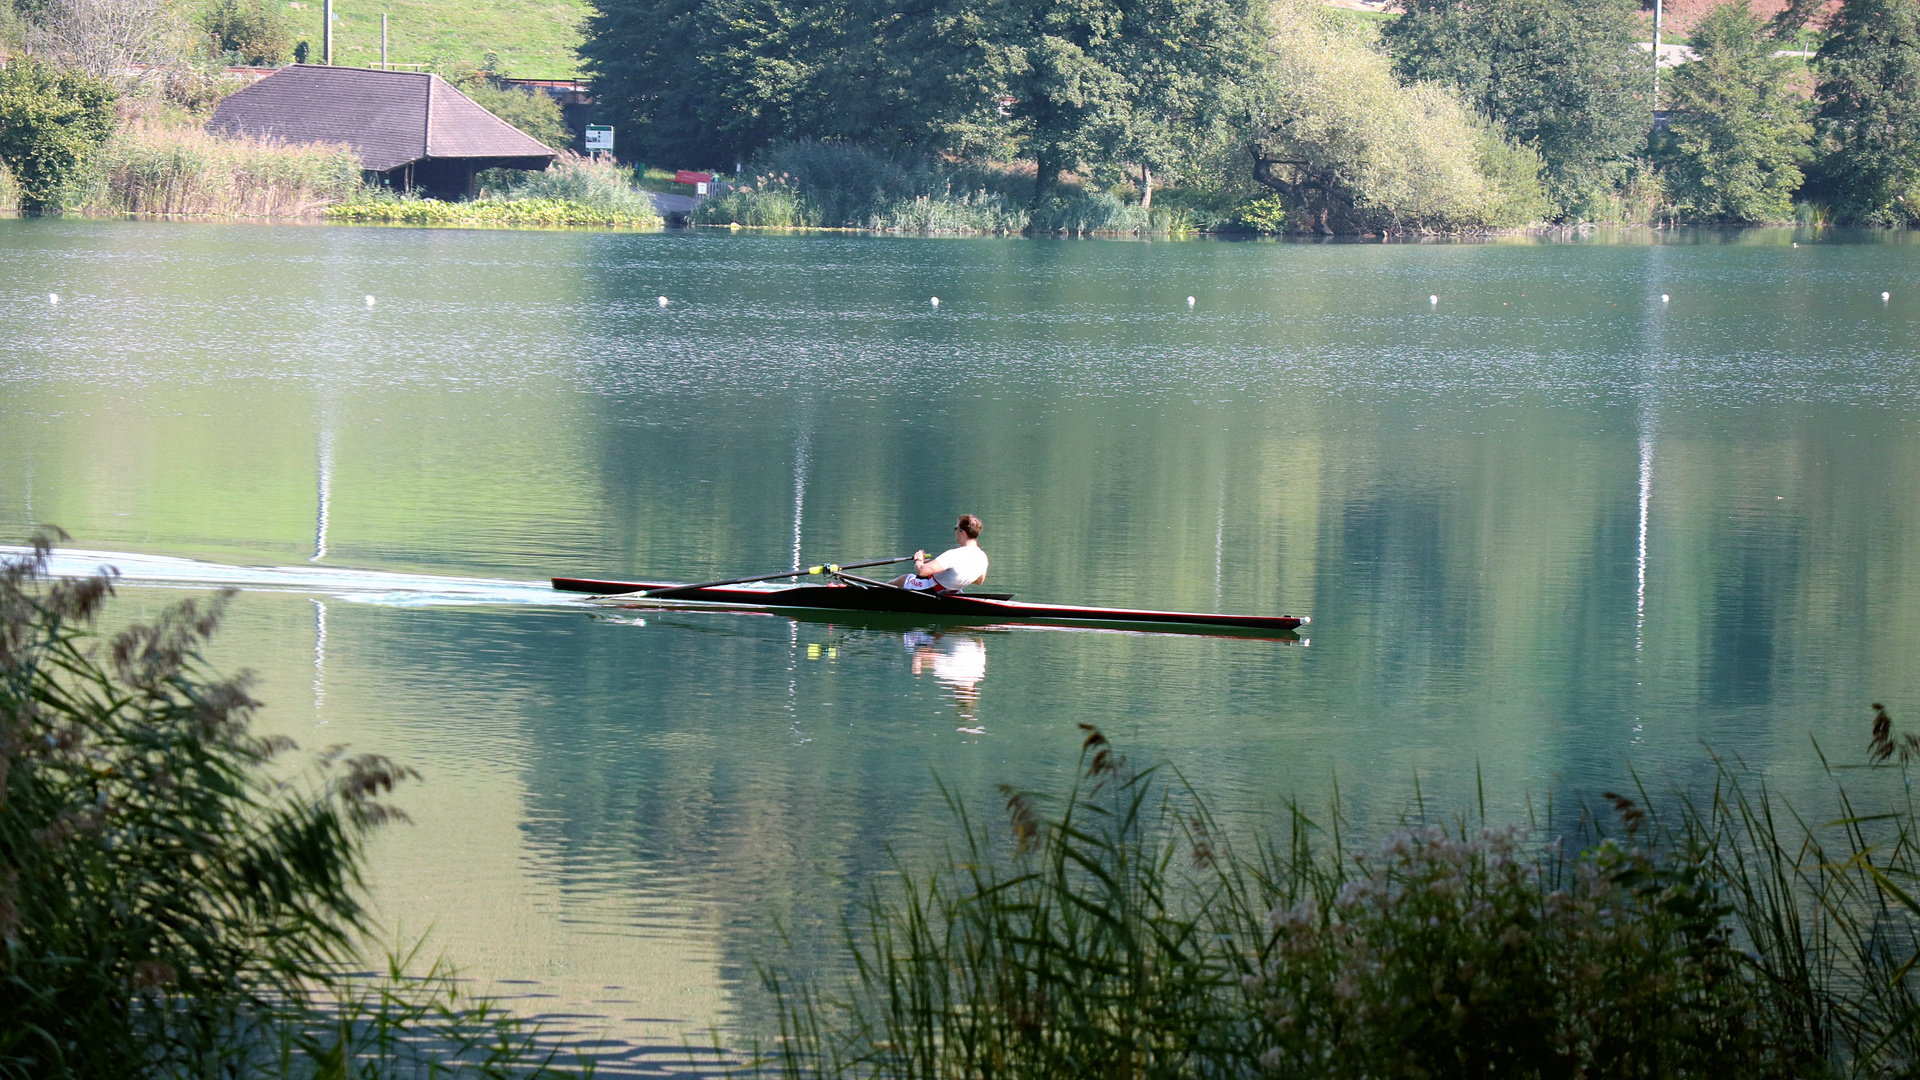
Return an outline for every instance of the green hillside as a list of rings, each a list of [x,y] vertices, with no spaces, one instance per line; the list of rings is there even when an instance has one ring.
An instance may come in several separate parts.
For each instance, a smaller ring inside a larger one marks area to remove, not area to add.
[[[377,62],[380,55],[380,17],[383,12],[389,16],[389,61],[400,64],[437,64],[479,67],[489,50],[498,54],[502,70],[511,77],[573,79],[580,74],[575,50],[581,39],[580,28],[587,14],[586,0],[335,0],[334,63],[359,66]],[[310,42],[314,63],[320,58],[322,0],[290,0],[287,5],[299,38]]]

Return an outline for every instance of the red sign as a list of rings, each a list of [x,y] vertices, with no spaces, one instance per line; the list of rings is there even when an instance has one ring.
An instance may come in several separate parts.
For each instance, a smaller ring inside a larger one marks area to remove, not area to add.
[[[675,175],[674,179],[676,183],[687,184],[696,184],[712,182],[714,178],[713,174],[704,172],[696,172],[684,170],[678,170]]]

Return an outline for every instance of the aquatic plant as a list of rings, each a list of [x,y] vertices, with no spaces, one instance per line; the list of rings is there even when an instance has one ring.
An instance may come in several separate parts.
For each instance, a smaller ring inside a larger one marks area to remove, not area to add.
[[[538,197],[503,199],[490,198],[459,202],[449,202],[377,189],[363,189],[346,202],[327,208],[324,216],[330,220],[348,222],[379,222],[428,225],[652,226],[661,221],[649,206],[644,210],[617,210],[567,199]]]
[[[594,158],[563,150],[545,171],[515,170],[489,170],[481,175],[482,202],[513,201],[540,199],[592,208],[629,224],[659,224],[661,219],[648,192],[638,189],[634,170],[620,165],[609,158]]]
[[[773,1065],[789,1076],[1239,1076],[1908,1076],[1920,1063],[1918,831],[1906,770],[1920,754],[1920,737],[1898,736],[1878,704],[1869,762],[1851,769],[1826,763],[1832,807],[1806,817],[1736,763],[1717,759],[1713,790],[1697,799],[1676,791],[1658,813],[1644,788],[1601,794],[1607,813],[1584,811],[1559,834],[1540,821],[1503,826],[1411,814],[1372,851],[1355,851],[1338,802],[1317,820],[1294,804],[1282,833],[1236,850],[1189,786],[1131,770],[1099,731],[1087,727],[1076,781],[1060,799],[1005,789],[1007,828],[983,829],[949,790],[961,846],[935,868],[902,867],[897,883],[876,890],[846,932],[854,973],[837,991],[766,973],[783,1018]]]
[[[56,530],[37,533],[27,554],[0,560],[0,1077],[173,1077],[250,1074],[267,1076],[538,1075],[546,1065],[518,1025],[459,993],[443,965],[408,979],[409,955],[393,961],[384,981],[351,978],[359,938],[369,927],[360,874],[367,834],[401,814],[381,800],[414,773],[384,757],[332,747],[295,773],[279,765],[292,741],[253,733],[250,676],[219,677],[199,656],[219,622],[229,596],[177,602],[152,621],[103,637],[93,629],[115,588],[112,572],[62,581],[48,571]]]

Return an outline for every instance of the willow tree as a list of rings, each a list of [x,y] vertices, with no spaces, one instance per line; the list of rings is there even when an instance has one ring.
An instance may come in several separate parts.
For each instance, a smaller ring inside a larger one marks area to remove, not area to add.
[[[1271,9],[1264,63],[1249,92],[1249,143],[1254,179],[1283,196],[1292,222],[1314,231],[1337,233],[1387,229],[1452,229],[1525,224],[1547,212],[1538,180],[1539,160],[1531,151],[1509,145],[1498,128],[1475,118],[1452,91],[1429,84],[1403,85],[1393,74],[1391,63],[1365,36],[1331,21],[1340,17],[1304,0],[1282,0]]]
[[[1457,90],[1483,118],[1502,125],[1514,138],[1538,150],[1546,165],[1546,179],[1565,216],[1580,217],[1595,213],[1629,180],[1637,156],[1645,152],[1650,125],[1651,62],[1637,46],[1641,31],[1636,0],[1398,0],[1405,14],[1382,30],[1398,73],[1404,80],[1434,82]]]

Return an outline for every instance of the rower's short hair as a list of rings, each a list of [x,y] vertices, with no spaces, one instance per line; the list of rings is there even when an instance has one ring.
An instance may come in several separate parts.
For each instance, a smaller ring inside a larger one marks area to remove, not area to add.
[[[983,530],[983,524],[979,518],[971,514],[964,514],[959,517],[956,528],[966,533],[970,539],[977,539]]]

